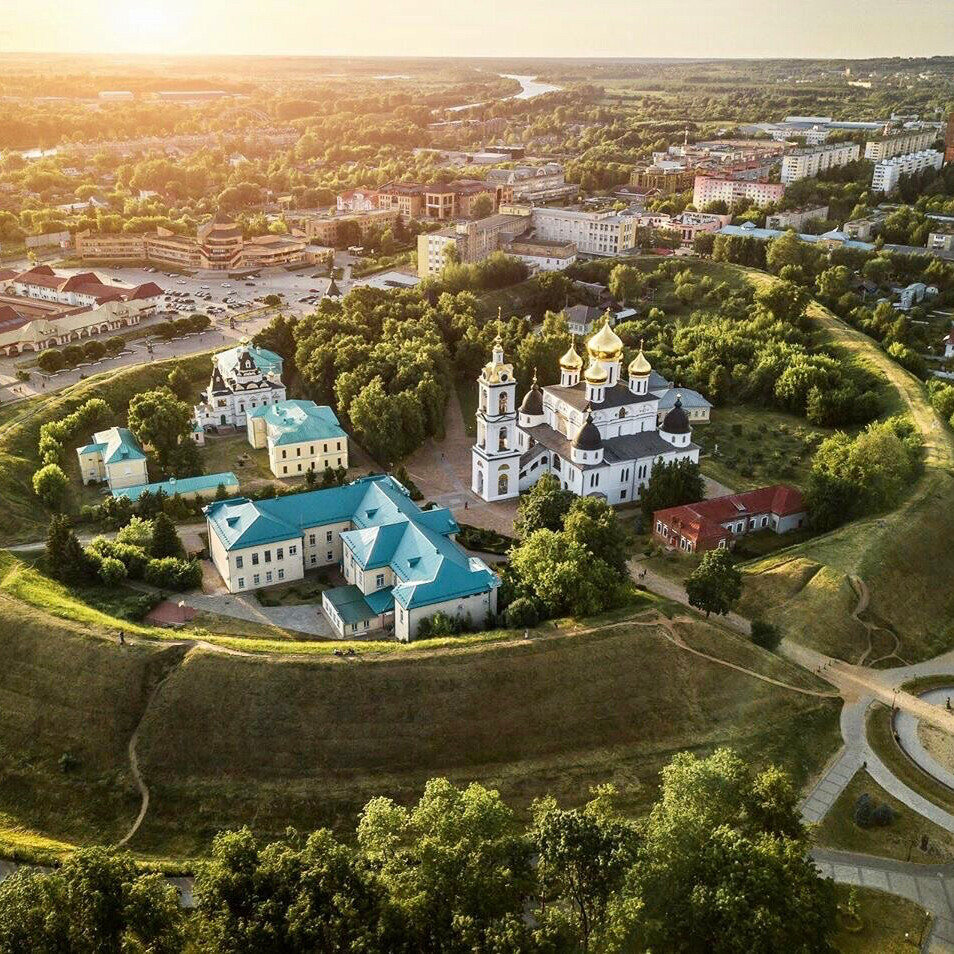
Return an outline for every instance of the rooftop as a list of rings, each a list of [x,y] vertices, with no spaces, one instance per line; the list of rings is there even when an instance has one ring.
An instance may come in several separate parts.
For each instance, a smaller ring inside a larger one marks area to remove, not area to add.
[[[253,408],[247,411],[247,416],[254,419],[263,418],[271,441],[277,445],[298,443],[310,440],[316,441],[347,438],[346,434],[330,406],[320,406],[311,401],[287,400]]]
[[[135,503],[145,493],[156,494],[161,492],[168,496],[197,493],[207,491],[216,492],[220,484],[228,490],[238,489],[239,483],[237,476],[232,471],[184,478],[172,478],[168,480],[117,489],[113,491],[113,497],[126,497]]]

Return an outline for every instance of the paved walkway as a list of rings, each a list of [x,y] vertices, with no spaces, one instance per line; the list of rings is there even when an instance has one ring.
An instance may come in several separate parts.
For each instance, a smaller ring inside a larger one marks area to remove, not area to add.
[[[951,954],[954,950],[954,865],[915,865],[853,853],[817,849],[812,852],[812,857],[823,876],[830,877],[838,883],[878,889],[909,899],[930,912],[935,918],[932,929],[921,945],[921,950],[939,954]],[[919,938],[912,938],[912,943],[917,944]]]
[[[920,738],[918,731],[919,719],[908,711],[898,711],[894,719],[894,727],[900,740],[900,745],[904,752],[924,771],[949,788],[954,789],[954,773],[940,764],[925,747]],[[954,695],[954,689],[939,688],[922,693],[918,698],[944,710],[946,702]]]

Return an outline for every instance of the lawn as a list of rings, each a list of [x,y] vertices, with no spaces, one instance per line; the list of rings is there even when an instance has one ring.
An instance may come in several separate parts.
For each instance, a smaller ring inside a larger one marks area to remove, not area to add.
[[[260,605],[265,606],[287,606],[320,603],[322,598],[322,593],[331,586],[326,579],[309,573],[305,578],[299,581],[279,586],[270,587],[266,590],[258,590],[255,595]]]
[[[249,444],[244,429],[237,432],[220,435],[207,435],[205,444],[200,450],[202,464],[206,473],[233,472],[239,478],[241,492],[262,488],[267,485],[281,485],[280,481],[273,475],[269,467],[267,451],[263,448],[255,449]]]
[[[842,925],[834,937],[834,945],[839,954],[910,954],[920,949],[922,940],[930,932],[931,916],[912,901],[872,888],[851,888],[845,885],[836,885],[836,893],[840,907],[846,905],[853,889],[861,930],[848,929],[854,922],[844,917],[840,918]]]
[[[837,800],[816,831],[816,840],[819,845],[827,848],[861,853],[903,861],[936,864],[954,862],[954,834],[917,814],[884,790],[863,770],[859,770]],[[853,816],[857,799],[865,792],[876,802],[886,804],[895,812],[895,819],[890,826],[863,828],[856,824]],[[927,838],[927,850],[921,850],[923,837]]]
[[[477,433],[476,416],[478,408],[478,389],[475,381],[467,380],[462,380],[458,378],[455,382],[455,387],[463,418],[465,430],[468,436],[476,438]]]

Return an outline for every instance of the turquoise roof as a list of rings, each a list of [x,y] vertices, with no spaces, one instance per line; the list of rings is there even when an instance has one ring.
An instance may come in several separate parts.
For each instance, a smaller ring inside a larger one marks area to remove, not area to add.
[[[239,480],[233,472],[224,472],[208,475],[201,475],[193,477],[175,479],[117,489],[112,492],[114,497],[127,497],[134,502],[145,492],[155,494],[161,491],[170,496],[207,491],[215,492],[220,484],[224,485],[226,489],[239,487]]]
[[[277,445],[334,439],[343,439],[347,436],[330,406],[320,406],[311,401],[286,400],[253,408],[246,412],[248,417],[256,419],[261,418],[265,421],[273,444]]]
[[[740,226],[734,225],[727,225],[722,227],[717,234],[733,236],[751,237],[760,240],[770,240],[784,235],[786,230],[771,229],[756,227],[751,223],[747,223]],[[811,245],[823,239],[837,239],[843,242],[844,247],[861,250],[872,250],[876,247],[873,244],[851,239],[843,233],[834,230],[822,236],[806,233],[797,234],[798,239]]]
[[[354,585],[345,585],[323,591],[322,597],[332,605],[344,624],[349,624],[368,621],[381,613],[373,610],[358,587]]]
[[[100,443],[92,443],[76,449],[78,454],[102,453],[105,449],[106,444]]]
[[[129,460],[145,460],[146,457],[134,435],[126,427],[114,427],[94,435],[94,442],[102,446],[101,451],[103,455],[105,464],[118,463]]]
[[[342,541],[363,568],[391,567],[397,582],[393,590],[393,600],[407,608],[483,592],[500,585],[497,577],[479,558],[469,556],[450,536],[460,530],[450,511],[440,507],[422,512],[399,482],[390,476],[365,477],[340,487],[295,494],[254,502],[243,498],[214,502],[205,508],[210,530],[216,533],[226,550],[242,549],[301,536],[305,529],[337,523],[350,523],[352,529],[342,532]],[[375,602],[385,599],[372,593]]]
[[[266,375],[272,375],[281,376],[283,367],[283,357],[272,351],[249,344],[247,346],[243,345],[216,354],[215,359],[224,374],[231,372],[238,363],[240,353],[247,347],[249,353],[259,371]]]

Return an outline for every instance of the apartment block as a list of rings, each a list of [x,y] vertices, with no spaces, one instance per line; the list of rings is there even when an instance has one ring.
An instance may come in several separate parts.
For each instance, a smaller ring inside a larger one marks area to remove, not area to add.
[[[829,206],[818,206],[789,210],[766,216],[766,228],[783,230],[792,229],[801,230],[809,221],[818,220],[823,221],[827,220],[829,212]]]
[[[829,169],[843,166],[860,158],[860,146],[856,143],[837,143],[792,151],[782,159],[781,182],[786,184],[808,178],[812,178]]]
[[[447,261],[447,249],[452,246],[456,248],[458,260],[462,263],[471,264],[481,261],[526,231],[530,223],[529,215],[496,214],[478,220],[458,222],[453,226],[418,236],[418,275],[423,278],[439,273]]]
[[[283,213],[284,220],[289,229],[300,235],[308,242],[335,248],[339,243],[339,227],[346,222],[355,222],[363,237],[372,227],[379,226],[382,230],[392,227],[401,213],[396,207],[369,211],[341,214],[323,212],[318,210],[289,210]]]
[[[924,150],[919,152],[882,160],[875,164],[871,185],[872,191],[888,194],[894,191],[898,186],[901,176],[917,174],[929,168],[939,169],[943,166],[944,154],[936,150]]]
[[[531,218],[536,238],[551,242],[572,243],[580,253],[604,256],[614,256],[636,248],[638,226],[637,219],[633,214],[608,211],[594,212],[552,208],[533,208]]]
[[[919,152],[927,149],[934,144],[938,137],[938,132],[934,129],[920,129],[907,131],[870,140],[866,143],[864,155],[865,159],[876,161]]]
[[[768,182],[764,180],[742,180],[720,176],[698,175],[694,179],[693,202],[697,209],[702,210],[711,203],[722,200],[729,207],[739,200],[750,200],[755,206],[762,206],[777,202],[784,196],[785,184]]]

